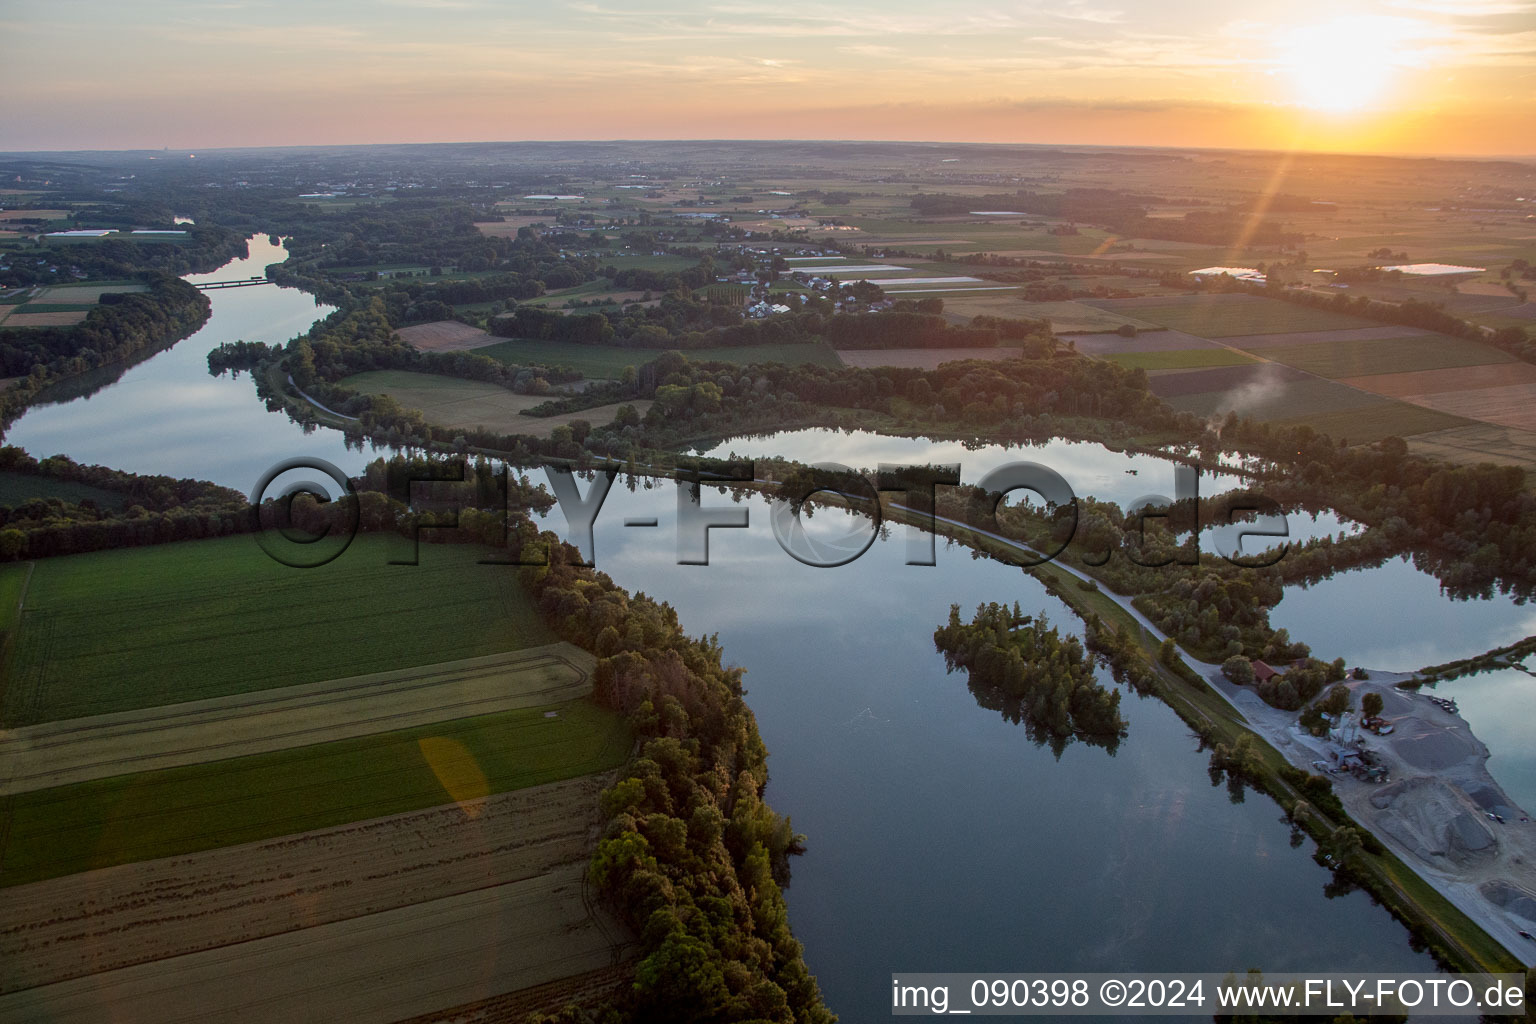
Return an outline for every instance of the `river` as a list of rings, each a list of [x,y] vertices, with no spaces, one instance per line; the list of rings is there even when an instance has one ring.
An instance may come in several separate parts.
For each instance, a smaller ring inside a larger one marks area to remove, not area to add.
[[[267,412],[248,375],[213,377],[208,373],[207,354],[221,344],[238,340],[285,343],[334,309],[297,290],[269,285],[209,291],[213,313],[201,329],[185,339],[129,367],[116,381],[86,396],[30,408],[6,432],[5,443],[23,447],[37,458],[62,453],[83,464],[100,464],[128,472],[210,480],[248,494],[267,468],[288,457],[304,455],[327,459],[347,473],[357,473],[378,453],[349,449],[337,430],[315,430],[308,433],[285,415]],[[284,260],[287,252],[260,234],[249,239],[249,255],[206,274],[185,276],[193,284],[263,275],[266,265]]]
[[[1361,893],[1325,898],[1329,873],[1295,847],[1274,803],[1256,795],[1237,805],[1206,777],[1207,756],[1172,711],[1157,701],[1123,698],[1131,733],[1115,755],[1077,744],[1057,757],[971,697],[961,676],[947,676],[931,636],[955,602],[967,613],[984,600],[1014,601],[1077,633],[1081,623],[1026,573],[941,541],[935,567],[906,566],[905,527],[896,527],[853,563],[837,569],[807,568],[778,548],[762,496],[744,497],[750,528],[711,531],[711,565],[677,565],[676,491],[670,482],[644,481],[612,492],[595,529],[598,566],[623,586],[673,603],[691,633],[718,633],[728,661],[748,667],[748,698],[771,754],[770,802],[810,838],[788,894],[793,927],[832,1007],[851,1022],[885,1017],[892,971],[1431,969],[1430,958],[1410,950],[1404,929]],[[292,455],[317,455],[355,473],[376,453],[349,449],[334,429],[302,430],[283,414],[265,411],[249,378],[212,378],[205,367],[209,349],[237,338],[282,343],[328,311],[300,292],[267,286],[210,292],[214,316],[197,334],[133,367],[92,396],[33,409],[14,424],[6,440],[40,456],[57,452],[131,471],[206,478],[246,491],[268,466]],[[915,439],[796,433],[716,448],[870,465],[880,460],[960,461],[967,479],[1021,454],[1019,449],[947,447]],[[1122,501],[1172,488],[1169,462],[1055,441],[1024,456],[1057,468],[1079,492]],[[248,277],[284,255],[258,236],[247,258],[202,278]],[[1316,621],[1292,631],[1325,653],[1335,642]],[[1368,627],[1384,645],[1397,630],[1387,615]],[[824,509],[814,528],[836,531],[844,513]],[[656,516],[657,528],[625,528],[625,517]],[[1306,533],[1348,528],[1327,518]],[[1281,604],[1305,606],[1314,595],[1297,593]],[[729,501],[707,487],[705,505]]]

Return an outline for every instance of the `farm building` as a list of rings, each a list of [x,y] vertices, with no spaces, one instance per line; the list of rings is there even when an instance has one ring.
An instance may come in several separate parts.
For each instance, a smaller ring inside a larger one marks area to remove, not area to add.
[[[1253,669],[1255,681],[1259,683],[1265,683],[1284,674],[1263,661],[1255,659],[1251,663]]]

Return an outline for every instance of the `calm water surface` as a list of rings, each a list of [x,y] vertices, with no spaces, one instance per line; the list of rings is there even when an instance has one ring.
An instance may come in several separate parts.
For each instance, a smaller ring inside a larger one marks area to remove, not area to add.
[[[793,925],[833,1007],[849,1022],[884,1018],[891,971],[996,970],[1431,969],[1430,960],[1409,950],[1404,930],[1361,894],[1325,899],[1329,874],[1291,846],[1277,806],[1257,795],[1236,806],[1206,778],[1206,759],[1189,730],[1161,703],[1124,697],[1131,735],[1115,755],[1078,745],[1056,758],[969,695],[962,676],[947,676],[931,636],[955,602],[968,612],[984,600],[1014,601],[1076,633],[1076,617],[1024,572],[941,542],[935,568],[906,567],[902,527],[843,569],[812,569],[777,547],[762,497],[747,497],[751,528],[713,531],[709,566],[677,566],[674,484],[614,488],[596,526],[597,565],[624,587],[663,596],[693,633],[718,633],[729,661],[748,667],[749,700],[772,755],[771,801],[811,838],[789,893]],[[287,341],[329,310],[297,291],[266,286],[211,292],[214,316],[196,335],[126,371],[119,381],[88,397],[29,411],[6,438],[40,456],[56,452],[133,471],[207,478],[246,491],[265,468],[282,458],[311,453],[356,473],[375,453],[348,449],[334,429],[303,430],[258,402],[250,379],[210,378],[205,354],[225,340]],[[839,461],[857,467],[902,460],[961,461],[966,480],[1020,456],[1052,465],[1081,493],[1122,501],[1173,489],[1168,462],[1065,441],[1024,450],[799,430],[748,444],[737,438],[713,451]],[[1348,659],[1379,663],[1371,644],[1403,633],[1384,610],[1378,624],[1340,631],[1325,613],[1290,626],[1322,652],[1345,642],[1361,644]],[[248,259],[203,276],[209,280],[250,276],[284,255],[259,236]],[[1403,595],[1390,580],[1372,593],[1395,608]],[[624,528],[624,517],[651,515],[660,521],[655,529]],[[815,529],[835,529],[844,513],[825,509]],[[1502,636],[1526,620],[1510,617],[1484,631]],[[1324,518],[1314,530],[1348,530],[1349,524]],[[1323,590],[1286,599],[1299,610]],[[1206,493],[1231,483],[1207,476]],[[706,505],[730,501],[706,488]]]

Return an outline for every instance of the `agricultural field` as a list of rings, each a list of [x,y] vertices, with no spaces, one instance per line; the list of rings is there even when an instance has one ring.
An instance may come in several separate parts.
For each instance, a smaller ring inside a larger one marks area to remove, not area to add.
[[[1128,368],[1157,371],[1242,365],[1257,362],[1254,358],[1242,353],[1217,347],[1177,349],[1155,351],[1109,353],[1098,356]]]
[[[137,282],[103,281],[60,286],[37,287],[8,297],[0,306],[0,327],[34,327],[67,326],[82,322],[98,303],[102,294],[145,291],[145,286]]]
[[[1423,433],[1407,439],[1411,452],[1455,463],[1473,465],[1484,462],[1521,466],[1529,472],[1536,471],[1536,432],[1484,424],[1476,424]]]
[[[606,307],[616,307],[643,300],[646,292],[625,289],[614,290],[606,279],[600,279],[570,288],[552,291],[536,298],[524,301],[519,305],[540,306],[557,310],[564,307],[566,303],[578,300],[584,303],[584,307],[575,307],[575,311],[580,312],[595,308],[590,303],[597,302]]]
[[[628,756],[633,740],[622,717],[581,698],[544,708],[519,709],[179,767],[120,775],[9,796],[0,823],[0,886],[14,886],[80,872],[264,840],[453,803],[473,817],[489,795],[617,768]]]
[[[320,568],[297,570],[273,562],[249,535],[53,558],[38,562],[25,594],[25,606],[12,646],[3,700],[3,724],[9,728],[431,664],[545,644],[553,640],[513,575],[501,567],[476,565],[483,552],[468,545],[422,545],[418,565],[387,565],[388,560],[410,557],[410,543],[399,538],[364,534],[338,559]]]
[[[499,342],[478,351],[508,365],[566,366],[595,379],[620,379],[627,366],[638,367],[660,356],[660,350],[584,345],[518,339]],[[692,361],[719,361],[742,365],[769,361],[782,362],[792,365],[804,363],[827,366],[838,365],[837,357],[829,347],[820,343],[718,347],[687,350],[684,354]]]
[[[52,303],[70,303],[95,304],[99,302],[101,295],[109,293],[133,293],[146,291],[148,287],[141,283],[132,281],[102,281],[50,287],[33,301],[44,301]]]
[[[392,1024],[404,1020],[445,1020],[444,1009],[484,1002],[518,1008],[517,992],[561,979],[615,986],[632,978],[632,970],[613,968],[623,954],[607,928],[582,903],[584,864],[575,863],[529,878],[246,942],[231,949],[215,948],[0,996],[0,1020],[57,1024],[150,1024],[195,1020],[346,1021],[350,1024]],[[524,1005],[504,1017],[452,1017],[456,1019],[523,1019],[534,1006]]]
[[[25,305],[20,307],[0,307],[0,324],[8,328],[70,326],[84,321],[88,315],[89,308],[37,310],[29,311]]]
[[[1333,382],[1302,376],[1292,376],[1295,372],[1275,364],[1254,364],[1249,366],[1173,372],[1152,377],[1149,382],[1153,391],[1161,396],[1174,408],[1204,416],[1223,416],[1231,411],[1260,420],[1295,420],[1384,404],[1385,400]]]
[[[598,824],[599,796],[609,778],[601,773],[486,796],[473,816],[454,803],[170,859],[155,860],[0,889],[0,1015],[6,1011],[3,993],[328,924],[553,872],[586,859],[590,849],[589,831]],[[293,877],[304,878],[302,890],[295,887]]]
[[[446,719],[551,705],[589,695],[593,656],[570,644],[560,643],[482,657],[176,704],[173,713],[157,707],[10,729],[0,757],[0,797],[117,775],[197,764],[214,751],[223,759],[434,723]]]
[[[1437,335],[1425,330],[1389,325],[1339,330],[1309,331],[1247,336],[1236,339],[1228,339],[1228,343],[1255,353],[1263,353],[1272,348],[1293,348],[1305,345],[1332,345],[1343,342],[1402,339]]]
[[[1536,365],[1506,359],[1484,365],[1471,365],[1440,369],[1412,370],[1404,368],[1402,372],[1389,372],[1373,375],[1347,378],[1342,382],[1373,393],[1400,398],[1514,385],[1536,385]]]
[[[1085,304],[1210,339],[1234,338],[1239,336],[1343,329],[1373,326],[1365,320],[1267,298],[1237,294],[1196,294],[1174,298],[1103,300],[1082,300]]]
[[[421,351],[456,351],[476,349],[495,344],[497,339],[481,329],[454,321],[439,321],[397,329],[396,333],[406,343]]]
[[[1200,349],[1219,350],[1223,347],[1217,343],[1177,331],[1162,329],[1154,330],[1127,337],[1112,333],[1058,334],[1059,340],[1086,355],[1107,357],[1130,353],[1151,353],[1171,351],[1186,351]]]
[[[520,395],[496,385],[450,377],[404,371],[384,370],[366,372],[342,379],[341,386],[371,394],[389,394],[405,407],[420,410],[427,421],[451,428],[483,428],[501,433],[548,437],[555,427],[580,418],[594,424],[604,424],[612,420],[621,404],[631,404],[643,415],[652,403],[648,400],[604,405],[574,412],[534,418],[521,412],[549,401],[549,396]]]
[[[614,267],[620,270],[636,268],[661,272],[680,271],[692,268],[699,262],[696,258],[665,253],[642,252],[627,250],[619,250],[611,253],[601,253],[598,258],[600,265]]]
[[[1310,344],[1288,347],[1266,347],[1261,351],[1264,357],[1328,378],[1352,378],[1412,371],[1428,373],[1455,367],[1487,366],[1491,367],[1515,362],[1514,358],[1500,350],[1473,341],[1441,335],[1428,334],[1412,337],[1334,342],[1330,344]],[[1245,339],[1234,338],[1229,343],[1242,348]]]
[[[996,346],[983,348],[922,348],[837,350],[837,356],[848,366],[868,368],[879,367],[896,367],[932,370],[944,363],[961,360],[1002,360],[1019,357],[1020,349],[1016,347]]]
[[[515,238],[520,227],[553,224],[554,217],[541,214],[521,215],[508,213],[502,221],[476,222],[474,226],[483,234],[489,237],[498,237]]]
[[[62,209],[27,209],[6,209],[0,210],[0,223],[27,220],[55,221],[68,217],[69,211]]]
[[[1126,324],[1136,327],[1140,331],[1159,331],[1159,325],[1130,316],[1092,306],[1081,301],[1021,302],[1014,300],[1006,314],[1000,311],[993,315],[1007,315],[1035,319],[1045,319],[1050,321],[1053,329],[1057,334],[1111,332]],[[954,308],[956,304],[946,300],[946,310]]]
[[[1465,427],[1468,423],[1467,419],[1403,402],[1388,401],[1331,412],[1320,412],[1293,418],[1279,418],[1274,421],[1286,425],[1306,425],[1319,432],[1352,445],[1367,444],[1392,436],[1411,439],[1411,435]]]
[[[1320,381],[1303,372],[1275,363],[1253,363],[1222,366],[1163,374],[1151,378],[1150,387],[1159,397],[1169,399],[1207,394],[1221,395],[1240,392],[1258,399],[1273,395],[1276,400],[1288,389],[1284,385],[1315,384],[1323,388],[1323,393],[1339,392],[1348,393],[1350,389]],[[1371,401],[1370,397],[1354,392],[1359,401]]]
[[[1501,386],[1444,391],[1413,396],[1404,400],[1452,415],[1485,423],[1527,431],[1536,431],[1536,387],[1528,383]]]

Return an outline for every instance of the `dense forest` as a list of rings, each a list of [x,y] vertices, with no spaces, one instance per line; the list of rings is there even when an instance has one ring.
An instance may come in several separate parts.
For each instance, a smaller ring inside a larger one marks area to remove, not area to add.
[[[49,384],[109,365],[121,363],[158,346],[169,344],[197,330],[209,317],[210,303],[204,294],[191,285],[169,274],[147,273],[148,292],[104,294],[82,323],[65,327],[0,328],[0,368],[4,374],[22,378],[0,394],[0,421],[9,422]]]

